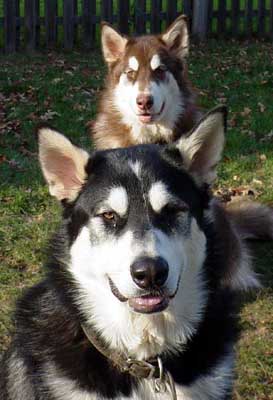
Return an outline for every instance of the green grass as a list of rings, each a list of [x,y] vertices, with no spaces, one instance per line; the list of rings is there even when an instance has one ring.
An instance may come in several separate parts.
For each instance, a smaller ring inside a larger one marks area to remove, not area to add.
[[[0,305],[0,350],[4,350],[10,341],[11,314],[16,298],[27,287],[38,281],[43,273],[41,267],[48,239],[54,230],[59,219],[60,209],[54,200],[50,198],[39,169],[37,159],[37,146],[34,128],[41,118],[65,133],[77,143],[88,148],[92,147],[84,124],[95,116],[97,99],[105,73],[105,68],[98,53],[81,53],[61,54],[50,52],[30,56],[18,55],[0,58],[0,197]],[[216,190],[220,192],[229,191],[252,190],[260,201],[273,204],[273,142],[271,134],[273,130],[273,109],[272,98],[273,76],[273,45],[259,42],[245,43],[211,41],[204,47],[192,47],[189,70],[190,77],[200,92],[200,103],[206,109],[221,103],[228,103],[230,112],[226,151],[219,169],[219,178]],[[264,290],[242,299],[241,320],[243,331],[238,348],[237,378],[234,399],[273,400],[272,378],[273,374],[273,249],[271,243],[255,245],[255,265],[264,283]]]

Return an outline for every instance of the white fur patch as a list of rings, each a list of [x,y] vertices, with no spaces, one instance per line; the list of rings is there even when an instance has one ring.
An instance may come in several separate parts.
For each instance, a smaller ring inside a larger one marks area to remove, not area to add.
[[[160,58],[158,54],[154,54],[156,55],[153,55],[152,60],[151,58],[150,65],[152,70],[156,70],[161,64],[161,62]]]
[[[69,268],[79,287],[78,304],[88,322],[96,327],[108,345],[113,348],[128,352],[132,356],[144,359],[152,357],[159,353],[180,348],[194,333],[203,314],[203,310],[206,304],[207,290],[202,274],[202,268],[206,253],[206,239],[195,220],[192,219],[190,234],[186,237],[180,234],[167,235],[163,232],[152,227],[147,232],[140,240],[136,238],[133,231],[127,231],[122,235],[118,237],[114,235],[99,235],[103,238],[96,243],[92,243],[90,239],[90,230],[84,226],[71,248],[71,262]],[[120,302],[110,290],[108,276],[112,279],[121,294],[127,298],[137,296],[139,289],[133,281],[130,271],[130,266],[135,260],[144,255],[152,257],[160,256],[164,258],[169,266],[169,274],[165,286],[168,293],[172,294],[176,291],[179,279],[181,278],[179,288],[175,298],[171,300],[169,307],[163,312],[150,315],[135,313],[131,310],[127,302]]]
[[[234,356],[232,350],[219,364],[214,367],[208,375],[203,375],[198,378],[189,386],[176,385],[177,399],[180,400],[217,400],[223,397],[231,388],[233,377],[233,370]],[[52,362],[47,362],[45,371],[46,382],[49,388],[51,394],[60,400],[104,400],[104,398],[95,393],[90,393],[78,387],[77,382],[67,377],[60,371],[56,367]],[[169,400],[170,396],[169,392],[163,393],[154,393],[153,381],[147,380],[141,380],[138,388],[133,391],[129,400]],[[129,399],[128,397],[118,396],[119,400]]]
[[[28,372],[25,364],[21,358],[14,352],[10,357],[8,364],[8,375],[7,386],[9,395],[11,399],[29,400],[30,398],[34,398],[34,395],[31,383],[28,377]]]
[[[129,162],[129,164],[132,170],[137,177],[138,178],[142,177],[141,176],[141,169],[142,167],[139,161],[135,161],[137,162]]]
[[[135,58],[137,57],[132,56],[134,57],[130,57],[129,59],[129,63],[128,61],[129,68],[130,68],[135,71],[138,71],[139,67],[139,63],[137,59]]]
[[[142,88],[141,93],[145,92],[153,97],[154,103],[150,111],[154,116],[153,123],[145,124],[140,121],[138,116],[139,112],[136,100],[140,92],[138,81],[133,83],[128,80],[126,74],[122,74],[114,92],[113,105],[121,113],[122,122],[131,129],[132,136],[138,144],[145,143],[152,143],[163,139],[167,142],[173,141],[173,130],[179,117],[184,111],[184,105],[183,96],[173,75],[167,71],[165,80],[159,83],[151,81],[146,88]]]
[[[124,187],[120,186],[119,187],[115,187],[111,189],[108,197],[105,203],[107,207],[109,207],[116,212],[121,216],[123,216],[126,214],[128,207],[128,196],[126,191]]]
[[[50,392],[56,399],[61,400],[94,400],[98,398],[96,394],[87,392],[88,391],[83,390],[78,387],[77,382],[67,377],[62,373],[58,370],[53,362],[46,362],[44,374],[46,378],[46,382],[49,388]]]
[[[162,210],[163,207],[167,205],[171,198],[172,197],[168,190],[166,186],[163,182],[157,181],[159,182],[154,183],[151,187],[148,194],[150,203],[154,211],[158,213]]]

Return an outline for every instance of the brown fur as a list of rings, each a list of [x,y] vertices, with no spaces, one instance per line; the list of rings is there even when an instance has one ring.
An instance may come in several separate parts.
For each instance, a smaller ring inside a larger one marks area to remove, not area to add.
[[[126,147],[138,144],[137,140],[132,136],[131,128],[123,123],[121,113],[115,107],[113,103],[113,92],[119,80],[121,75],[126,69],[128,65],[128,60],[133,56],[140,60],[140,68],[132,79],[138,81],[140,90],[144,88],[150,80],[156,80],[155,72],[150,69],[150,60],[154,54],[159,54],[160,58],[175,78],[182,93],[185,105],[185,109],[178,118],[173,129],[173,133],[169,141],[177,139],[182,135],[191,130],[200,117],[201,113],[196,104],[196,93],[191,84],[188,78],[186,59],[184,58],[185,49],[181,49],[176,42],[170,48],[163,40],[163,35],[147,35],[139,37],[126,39],[126,43],[123,52],[122,57],[117,57],[116,61],[108,61],[108,74],[106,79],[105,88],[101,96],[97,118],[91,129],[92,141],[97,149],[103,149],[117,147]],[[166,138],[150,137],[150,142],[162,143],[166,142]],[[109,48],[113,51],[113,44],[108,44]],[[116,52],[121,52],[120,48]]]

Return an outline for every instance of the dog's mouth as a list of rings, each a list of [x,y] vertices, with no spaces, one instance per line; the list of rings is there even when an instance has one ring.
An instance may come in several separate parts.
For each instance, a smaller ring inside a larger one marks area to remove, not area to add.
[[[163,294],[162,295],[158,294],[154,294],[153,293],[145,295],[138,297],[133,297],[128,300],[129,305],[135,312],[148,314],[153,313],[160,312],[164,310],[168,307],[170,301],[170,297]]]
[[[139,120],[143,123],[146,124],[151,123],[161,115],[163,111],[165,106],[165,102],[163,102],[160,111],[157,113],[153,113],[147,110],[139,114],[138,115]]]
[[[178,280],[176,289],[174,293],[170,295],[164,290],[160,289],[156,290],[152,290],[143,294],[139,296],[128,298],[121,294],[119,290],[110,277],[108,277],[109,283],[110,288],[114,296],[121,302],[128,302],[128,304],[133,311],[140,313],[148,314],[160,312],[165,310],[168,306],[171,300],[176,296],[180,283],[180,279]]]

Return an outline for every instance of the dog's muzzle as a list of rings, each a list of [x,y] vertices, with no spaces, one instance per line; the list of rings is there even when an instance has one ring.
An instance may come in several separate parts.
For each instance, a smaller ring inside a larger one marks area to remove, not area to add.
[[[132,264],[130,270],[132,279],[138,288],[139,295],[128,298],[121,293],[111,278],[108,275],[109,285],[112,292],[117,299],[122,302],[127,302],[133,311],[146,314],[155,313],[163,311],[167,308],[171,299],[174,298],[178,290],[180,280],[178,280],[177,286],[175,292],[170,295],[165,285],[169,274],[169,267],[167,262],[161,257],[152,258],[150,257],[141,257]]]

